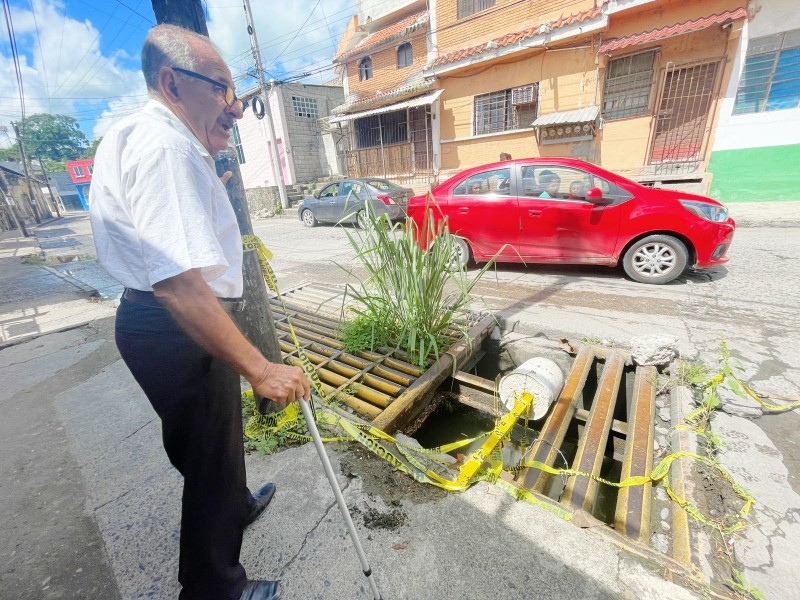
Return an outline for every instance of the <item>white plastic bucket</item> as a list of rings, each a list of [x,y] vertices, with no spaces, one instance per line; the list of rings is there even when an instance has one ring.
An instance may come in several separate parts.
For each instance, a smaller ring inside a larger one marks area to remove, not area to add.
[[[534,405],[531,417],[532,420],[538,420],[545,416],[549,408],[561,392],[564,381],[563,373],[557,364],[548,358],[536,357],[526,361],[513,371],[501,379],[498,388],[498,392],[500,399],[509,410],[513,409],[516,398],[526,391],[534,396]]]

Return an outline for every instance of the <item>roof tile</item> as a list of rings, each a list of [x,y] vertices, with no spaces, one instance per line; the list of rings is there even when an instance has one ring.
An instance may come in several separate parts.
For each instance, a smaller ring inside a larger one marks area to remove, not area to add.
[[[497,43],[498,47],[506,47],[537,35],[541,27],[546,26],[553,30],[596,17],[602,13],[604,1],[600,6],[576,13],[561,17],[543,24],[528,28],[521,31],[505,34],[490,41]],[[474,55],[480,54],[490,49],[487,42],[479,45],[454,51],[439,57],[432,62],[430,67],[434,67],[455,62]]]
[[[687,21],[632,35],[607,40],[601,44],[599,51],[605,53],[630,46],[643,44],[701,30],[717,24],[721,24],[727,21],[741,19],[747,16],[746,8],[741,7],[735,10],[724,12],[697,19]]]
[[[359,54],[380,44],[405,35],[414,31],[428,22],[428,10],[423,10],[370,34],[355,46],[347,50],[334,58],[334,62],[340,63],[345,61],[350,57]]]

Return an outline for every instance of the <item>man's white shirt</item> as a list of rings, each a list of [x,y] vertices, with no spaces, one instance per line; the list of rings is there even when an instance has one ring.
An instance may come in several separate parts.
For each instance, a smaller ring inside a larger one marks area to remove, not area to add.
[[[152,290],[154,284],[197,267],[217,297],[241,297],[243,290],[242,261],[242,242],[235,214],[224,187],[217,176],[213,159],[192,132],[165,106],[156,100],[150,100],[143,110],[118,122],[106,133],[96,153],[90,195],[90,215],[99,264],[125,287],[146,291]]]

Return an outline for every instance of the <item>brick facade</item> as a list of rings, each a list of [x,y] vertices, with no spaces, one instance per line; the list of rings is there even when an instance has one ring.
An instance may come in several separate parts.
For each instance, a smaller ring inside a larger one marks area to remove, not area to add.
[[[413,32],[410,36],[400,39],[394,40],[391,44],[366,55],[372,59],[372,76],[369,80],[361,81],[359,77],[359,63],[365,55],[359,55],[348,61],[345,65],[348,79],[350,96],[349,100],[371,97],[378,91],[386,93],[411,83],[418,78],[420,73],[427,61],[427,45],[426,38],[428,26]],[[411,65],[402,68],[398,68],[397,55],[397,50],[400,45],[407,42],[411,42],[413,60]]]

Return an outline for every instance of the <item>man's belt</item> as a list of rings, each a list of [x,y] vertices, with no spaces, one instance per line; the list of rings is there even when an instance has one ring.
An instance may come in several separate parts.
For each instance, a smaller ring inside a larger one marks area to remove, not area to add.
[[[145,306],[163,309],[165,308],[156,298],[153,292],[149,291],[144,291],[128,288],[124,288],[123,297],[128,301]],[[217,298],[223,309],[229,314],[242,311],[246,301],[242,298]]]

